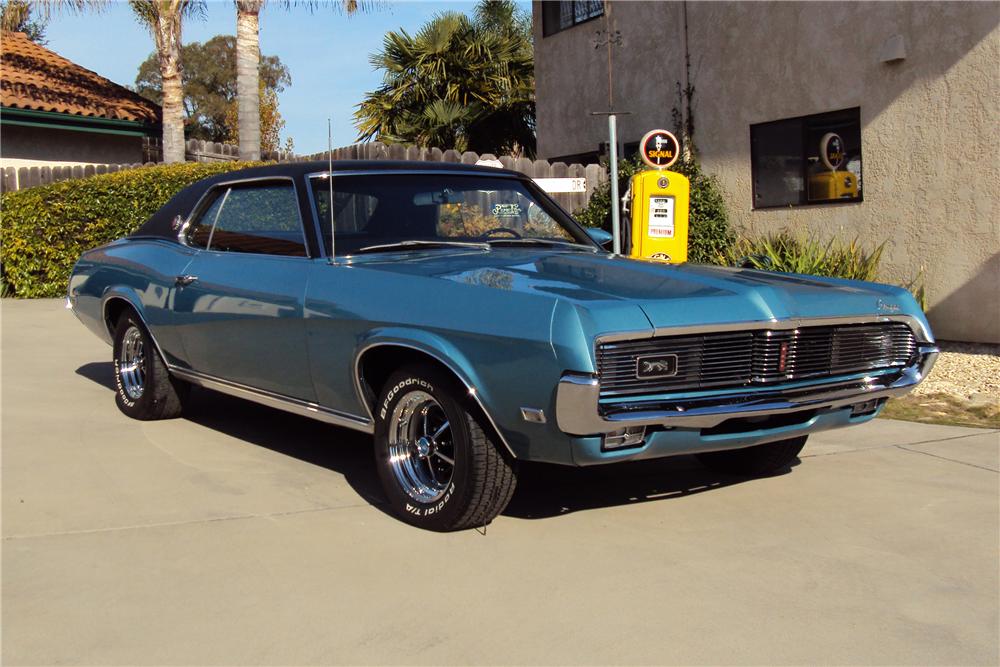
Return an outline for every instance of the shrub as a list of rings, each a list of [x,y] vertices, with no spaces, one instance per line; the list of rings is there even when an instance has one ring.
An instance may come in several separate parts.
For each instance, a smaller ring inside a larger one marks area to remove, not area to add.
[[[17,297],[58,297],[65,294],[69,275],[76,260],[85,250],[102,245],[132,233],[175,194],[185,187],[207,176],[253,165],[243,162],[187,163],[140,168],[82,179],[77,179],[4,194],[0,200],[3,223],[0,229],[0,258],[2,262],[2,283],[5,290]]]
[[[718,264],[742,266],[764,270],[804,274],[867,281],[876,281],[885,243],[880,244],[872,248],[865,247],[856,239],[846,244],[834,239],[824,243],[813,237],[796,235],[786,230],[765,236],[740,238],[724,252],[718,254],[715,260]],[[926,297],[921,274],[902,286],[912,292],[920,307],[926,310]]]
[[[688,259],[693,262],[714,263],[726,252],[735,240],[729,225],[723,197],[715,178],[703,172],[696,160],[678,162],[671,169],[689,178],[691,184],[689,218],[689,236]],[[576,212],[575,217],[585,225],[611,231],[611,208],[610,181],[596,188],[586,207]],[[620,161],[618,167],[620,197],[628,190],[630,177],[645,168],[639,157]]]
[[[766,270],[871,281],[875,280],[884,247],[883,243],[870,250],[861,246],[857,239],[845,245],[832,239],[825,244],[811,237],[794,235],[785,230],[774,234],[758,237],[741,238],[717,258],[718,263],[728,265],[739,265]]]

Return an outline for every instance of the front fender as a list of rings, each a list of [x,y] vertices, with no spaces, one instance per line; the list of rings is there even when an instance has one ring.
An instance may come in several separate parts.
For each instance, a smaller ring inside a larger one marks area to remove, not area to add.
[[[513,346],[474,337],[465,337],[455,340],[433,331],[406,327],[384,327],[371,330],[361,337],[354,359],[354,382],[358,399],[373,416],[361,384],[360,363],[364,354],[380,346],[395,346],[415,350],[435,359],[450,370],[465,387],[470,397],[477,403],[512,456],[537,460],[564,461],[568,450],[568,442],[555,428],[554,414],[551,409],[560,372],[548,341],[541,341],[529,354],[515,352]],[[542,409],[547,418],[547,423],[528,422],[521,413],[521,407]],[[524,373],[530,367],[530,377]]]
[[[474,366],[460,349],[441,336],[424,330],[402,327],[385,327],[368,331],[360,340],[354,358],[354,371],[355,387],[359,400],[371,411],[360,384],[360,362],[363,355],[372,349],[381,346],[391,346],[404,347],[422,352],[436,359],[450,369],[455,376],[474,394],[482,400],[489,397],[489,390],[482,386],[481,379]]]

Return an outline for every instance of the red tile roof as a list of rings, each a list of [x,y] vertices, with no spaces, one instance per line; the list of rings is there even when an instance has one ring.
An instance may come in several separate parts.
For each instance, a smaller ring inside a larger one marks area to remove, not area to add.
[[[151,123],[160,123],[161,113],[160,107],[126,88],[82,67],[31,41],[22,33],[4,32],[0,38],[0,105],[13,108],[56,112],[84,116]]]

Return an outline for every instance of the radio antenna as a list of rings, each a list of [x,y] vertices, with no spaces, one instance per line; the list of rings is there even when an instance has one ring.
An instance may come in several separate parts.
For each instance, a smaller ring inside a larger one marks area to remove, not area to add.
[[[334,215],[333,186],[332,175],[333,171],[332,164],[332,120],[328,116],[328,178],[329,196],[328,205],[330,217],[331,233],[330,260],[334,261],[336,257],[335,250],[335,232]]]

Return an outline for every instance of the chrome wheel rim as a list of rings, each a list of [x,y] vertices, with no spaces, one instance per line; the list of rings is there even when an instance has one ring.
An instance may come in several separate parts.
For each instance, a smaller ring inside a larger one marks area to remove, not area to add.
[[[450,422],[439,403],[429,393],[417,390],[404,395],[395,406],[390,417],[388,433],[389,465],[397,482],[410,498],[424,504],[435,502],[445,495],[451,483],[454,472],[455,449]]]
[[[145,362],[144,339],[141,331],[135,326],[130,326],[123,337],[122,346],[119,362],[119,374],[122,386],[127,396],[133,400],[138,400],[143,395],[145,380]]]

